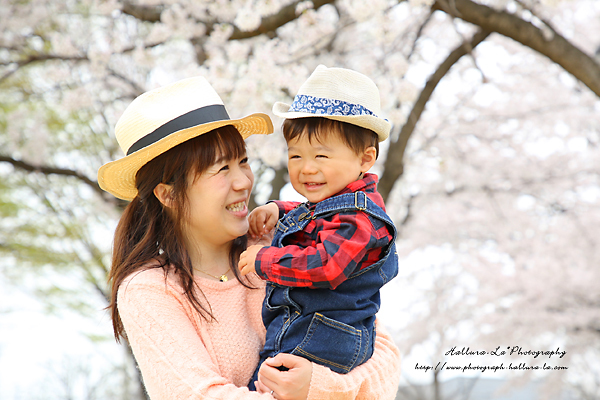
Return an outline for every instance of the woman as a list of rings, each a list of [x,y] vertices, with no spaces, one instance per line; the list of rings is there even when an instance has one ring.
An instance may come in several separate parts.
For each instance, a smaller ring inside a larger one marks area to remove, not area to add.
[[[129,341],[141,371],[148,394],[152,400],[194,398],[228,399],[275,398],[279,399],[394,398],[399,377],[399,360],[398,351],[387,334],[379,332],[373,359],[349,374],[339,376],[326,368],[289,354],[279,354],[261,367],[256,393],[249,392],[246,387],[257,362],[265,333],[260,314],[265,284],[254,274],[241,278],[235,266],[246,245],[248,204],[254,177],[247,162],[244,139],[255,133],[270,134],[273,129],[269,117],[263,114],[254,114],[238,120],[230,120],[218,95],[203,77],[184,80],[146,93],[135,99],[120,118],[115,129],[118,142],[128,156],[100,167],[98,175],[100,186],[117,197],[131,201],[116,228],[110,277],[112,285],[111,309],[115,336]],[[279,371],[282,364],[290,370]]]

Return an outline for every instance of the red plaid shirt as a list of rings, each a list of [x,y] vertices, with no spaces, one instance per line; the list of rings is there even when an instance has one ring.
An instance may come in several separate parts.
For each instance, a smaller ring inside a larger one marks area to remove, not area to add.
[[[393,240],[393,234],[385,227],[375,229],[369,215],[359,210],[339,213],[310,221],[304,230],[297,232],[286,237],[282,247],[268,246],[259,251],[256,258],[256,272],[264,279],[284,286],[334,289],[352,274],[378,261],[387,245]],[[337,194],[353,193],[357,191],[364,191],[368,197],[384,210],[385,208],[382,197],[376,190],[377,176],[373,174],[365,174],[365,178],[351,183]],[[280,211],[280,217],[292,210],[300,203],[276,201]],[[314,210],[316,204],[309,203],[309,209]]]

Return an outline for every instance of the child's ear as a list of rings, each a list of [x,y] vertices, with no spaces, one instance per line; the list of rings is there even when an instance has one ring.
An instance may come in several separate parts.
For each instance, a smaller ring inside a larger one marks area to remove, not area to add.
[[[156,197],[164,206],[171,209],[173,205],[172,186],[164,183],[160,183],[154,188],[153,192]]]
[[[361,173],[365,173],[375,164],[377,156],[377,152],[375,148],[376,147],[371,146],[366,149],[363,153],[361,159]]]

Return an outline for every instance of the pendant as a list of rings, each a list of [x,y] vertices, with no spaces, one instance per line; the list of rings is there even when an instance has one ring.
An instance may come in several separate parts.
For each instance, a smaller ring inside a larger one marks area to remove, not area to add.
[[[228,281],[228,277],[224,274],[220,276],[220,279],[219,277],[220,282],[226,282]]]

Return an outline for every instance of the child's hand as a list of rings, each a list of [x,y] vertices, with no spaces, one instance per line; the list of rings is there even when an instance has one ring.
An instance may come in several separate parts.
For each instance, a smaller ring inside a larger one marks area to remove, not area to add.
[[[257,254],[264,246],[260,245],[253,245],[248,247],[245,251],[241,253],[239,262],[238,267],[242,276],[246,275],[251,272],[255,272],[255,261]]]
[[[262,236],[254,237],[249,235],[248,237],[247,246],[249,247],[253,245],[269,246],[273,243],[272,242],[274,234],[274,230],[271,231],[271,232],[267,234]]]
[[[249,224],[249,235],[253,238],[257,238],[267,234],[272,231],[276,224],[279,216],[279,207],[274,203],[268,203],[268,204],[255,208],[250,214],[248,218]]]

